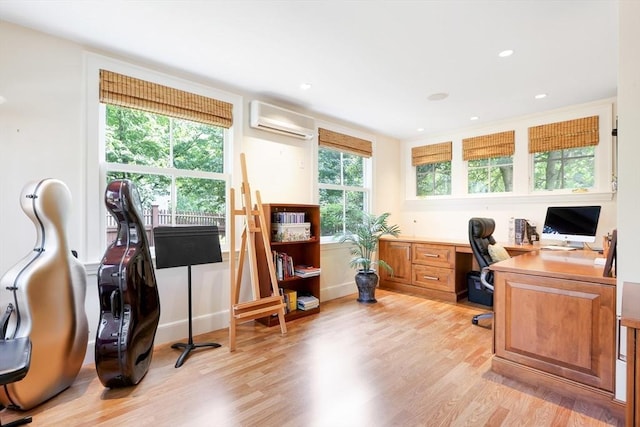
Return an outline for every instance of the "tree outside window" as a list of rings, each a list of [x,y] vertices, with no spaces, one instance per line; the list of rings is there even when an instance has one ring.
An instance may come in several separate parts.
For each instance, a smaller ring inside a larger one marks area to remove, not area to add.
[[[595,146],[589,146],[583,147],[550,151],[538,152],[533,154],[534,182],[534,190],[584,189],[595,187]]]
[[[416,165],[416,196],[451,195],[451,161],[442,162],[427,164]]]
[[[153,242],[152,227],[160,225],[218,225],[224,243],[227,179],[224,169],[225,132],[224,128],[106,104],[105,153],[107,182],[117,179],[131,179],[140,193],[144,217],[151,243]],[[116,225],[109,215],[107,221],[108,235]]]
[[[533,159],[533,190],[561,190],[588,189],[596,187],[596,147],[599,143],[600,133],[599,116],[595,115],[565,121],[533,126],[528,129],[529,137],[529,151]]]
[[[513,191],[513,163],[512,156],[486,158],[468,161],[468,191],[471,194],[484,193],[494,193],[509,192]]]
[[[321,237],[332,237],[336,234],[350,229],[352,225],[358,221],[362,212],[367,211],[369,188],[365,187],[365,179],[368,162],[367,158],[353,154],[320,147],[318,151],[319,200],[321,216]]]

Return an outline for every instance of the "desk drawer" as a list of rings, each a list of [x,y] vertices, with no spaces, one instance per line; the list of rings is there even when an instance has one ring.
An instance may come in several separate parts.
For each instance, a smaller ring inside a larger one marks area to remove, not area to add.
[[[448,292],[455,292],[455,273],[452,269],[414,264],[412,267],[412,284],[416,286]]]
[[[419,243],[413,244],[412,261],[415,264],[427,265],[448,268],[454,268],[455,264],[455,246],[425,244]]]

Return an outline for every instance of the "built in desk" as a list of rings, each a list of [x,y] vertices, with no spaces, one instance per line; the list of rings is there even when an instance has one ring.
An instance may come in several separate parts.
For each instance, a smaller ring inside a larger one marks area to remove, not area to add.
[[[494,353],[491,369],[501,374],[530,384],[544,386],[567,396],[581,398],[608,408],[620,418],[624,418],[624,404],[614,399],[616,319],[616,278],[603,277],[603,265],[594,265],[594,260],[600,254],[590,251],[551,251],[539,250],[493,264],[490,268],[494,271]]]
[[[398,238],[388,237],[382,237],[379,243],[379,258],[388,263],[393,269],[393,273],[389,273],[384,268],[379,268],[381,288],[431,298],[435,298],[451,302],[456,302],[468,296],[467,273],[473,270],[478,271],[479,267],[473,256],[469,241],[440,239],[433,239],[425,237],[407,237],[403,236]],[[498,242],[513,256],[538,250],[538,245],[511,245]]]
[[[492,370],[508,377],[531,384],[543,386],[570,397],[578,397],[605,407],[621,419],[625,417],[625,404],[614,399],[616,332],[616,278],[603,277],[603,265],[594,265],[594,259],[602,255],[592,251],[559,251],[541,250],[538,245],[508,245],[500,242],[513,258],[491,265],[494,275],[494,355],[492,361]],[[478,270],[468,241],[461,241],[415,237],[383,237],[379,244],[379,258],[392,265],[393,275],[380,268],[380,288],[454,302],[467,297],[468,288],[466,276],[469,271]],[[640,328],[640,309],[637,322]]]

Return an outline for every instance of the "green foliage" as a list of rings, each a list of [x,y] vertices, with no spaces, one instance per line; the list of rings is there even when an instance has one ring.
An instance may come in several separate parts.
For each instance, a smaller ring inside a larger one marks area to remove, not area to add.
[[[130,164],[161,167],[169,167],[169,134],[168,130],[169,122],[169,117],[151,114],[138,110],[119,107],[109,105],[106,109],[106,160],[111,163]]]
[[[172,180],[171,175],[175,175],[176,201],[176,209],[180,212],[225,213],[226,184],[224,180],[198,177],[185,177],[191,170],[206,173],[224,173],[224,130],[220,127],[144,112],[139,110],[107,105],[106,110],[106,161],[113,164],[134,165],[165,169],[167,174],[108,171],[107,182],[114,179],[127,178],[133,180],[141,195],[143,205],[148,208],[159,200],[166,200],[171,197]]]
[[[354,224],[360,221],[360,213],[365,210],[366,199],[366,190],[364,186],[364,175],[365,159],[360,156],[320,147],[318,151],[319,199],[321,215],[321,236],[331,236],[350,228]]]
[[[468,193],[491,193],[508,192],[512,191],[513,185],[513,163],[512,156],[488,158],[468,161]]]
[[[444,195],[451,195],[451,161],[447,161],[443,162],[419,165],[416,166],[416,186],[417,184],[416,195],[419,196]]]
[[[541,190],[592,188],[595,184],[595,147],[582,147],[578,148],[551,151],[536,153],[534,156],[534,189]]]
[[[352,244],[350,252],[353,257],[350,261],[350,266],[362,272],[368,272],[373,270],[372,266],[379,265],[392,272],[391,267],[383,260],[378,259],[374,261],[373,256],[377,251],[380,237],[386,235],[390,235],[396,237],[401,233],[398,225],[388,225],[389,213],[384,213],[378,216],[364,212],[360,212],[360,221],[353,224],[352,228],[348,231],[343,233],[338,233],[335,237],[339,244],[347,242]]]

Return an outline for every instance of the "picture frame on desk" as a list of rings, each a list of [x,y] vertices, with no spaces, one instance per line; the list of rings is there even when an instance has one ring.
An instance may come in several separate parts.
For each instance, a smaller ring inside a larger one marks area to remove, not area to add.
[[[614,229],[612,234],[607,253],[606,260],[603,272],[603,277],[615,277],[614,274],[615,269],[614,266],[616,264],[617,256],[616,258],[617,238],[617,229]]]

